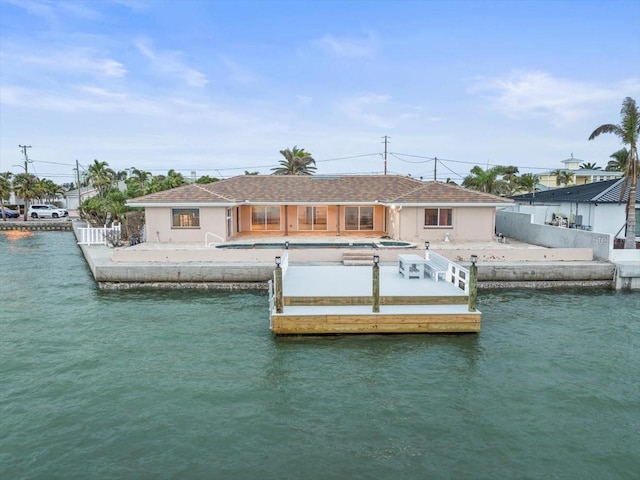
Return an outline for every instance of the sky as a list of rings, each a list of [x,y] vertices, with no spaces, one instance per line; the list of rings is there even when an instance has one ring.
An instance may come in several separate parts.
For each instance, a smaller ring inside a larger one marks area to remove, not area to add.
[[[0,0],[0,171],[23,172],[25,159],[20,145],[29,145],[27,171],[60,184],[74,180],[77,161],[82,173],[94,160],[104,161],[115,171],[137,168],[158,175],[173,169],[187,176],[227,178],[249,171],[269,175],[283,158],[279,150],[298,146],[313,154],[319,174],[408,174],[417,178],[460,181],[473,166],[516,165],[522,173],[558,169],[570,156],[605,167],[610,155],[623,146],[613,134],[587,140],[598,125],[620,122],[620,110],[625,96],[640,102],[640,1],[415,1],[302,1]]]

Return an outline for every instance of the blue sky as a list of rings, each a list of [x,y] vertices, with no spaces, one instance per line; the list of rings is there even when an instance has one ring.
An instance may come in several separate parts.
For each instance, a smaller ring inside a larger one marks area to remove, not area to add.
[[[437,156],[437,177],[459,181],[473,165],[517,165],[523,173],[559,168],[570,155],[604,167],[610,154],[622,147],[615,136],[606,135],[588,142],[591,131],[602,123],[619,123],[622,100],[629,95],[640,102],[640,1],[448,1],[148,1],[144,0],[82,1],[0,0],[0,171],[20,172],[23,159],[19,144],[29,145],[30,171],[60,183],[72,180],[76,159],[84,168],[96,158],[118,171],[133,167],[161,174],[172,168],[186,175],[229,177],[248,170],[268,174],[281,158],[279,150],[297,145],[313,153],[320,174],[384,172],[382,136],[389,136],[387,172],[432,179]]]

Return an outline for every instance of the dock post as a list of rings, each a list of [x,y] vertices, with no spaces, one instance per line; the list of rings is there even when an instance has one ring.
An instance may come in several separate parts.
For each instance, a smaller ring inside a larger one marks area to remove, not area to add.
[[[373,259],[373,313],[380,313],[380,283],[379,260],[379,256],[374,254]]]
[[[470,277],[469,282],[469,303],[468,310],[475,313],[477,304],[477,267],[476,263],[478,258],[477,255],[471,255]]]
[[[281,257],[277,256],[275,258],[276,265],[275,274],[275,303],[276,313],[283,313],[283,278],[281,264]]]

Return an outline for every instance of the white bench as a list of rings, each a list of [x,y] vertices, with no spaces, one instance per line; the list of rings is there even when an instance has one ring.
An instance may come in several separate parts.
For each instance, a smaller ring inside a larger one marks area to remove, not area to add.
[[[447,259],[438,255],[430,255],[425,261],[424,265],[425,275],[432,277],[435,281],[439,281],[441,276],[443,280],[446,280],[446,274],[448,270],[449,262]]]
[[[399,273],[405,278],[424,278],[425,271],[423,266],[425,262],[425,259],[418,255],[412,254],[410,255],[398,255],[398,263]]]

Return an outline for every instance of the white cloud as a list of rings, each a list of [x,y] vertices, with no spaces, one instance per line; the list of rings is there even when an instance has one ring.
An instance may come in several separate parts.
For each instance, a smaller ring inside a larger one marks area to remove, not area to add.
[[[238,84],[246,85],[250,85],[256,83],[259,79],[258,75],[249,69],[245,67],[225,56],[220,55],[220,58],[223,64],[229,72],[231,80]]]
[[[17,54],[3,55],[3,61],[9,61],[15,65],[28,64],[40,67],[44,67],[53,71],[62,71],[75,73],[82,72],[110,77],[122,77],[128,72],[123,64],[113,59],[101,56],[97,53],[87,49],[78,49],[70,48],[63,51],[48,52],[46,55],[23,55]]]
[[[363,38],[340,38],[327,34],[314,42],[314,44],[327,51],[339,57],[350,58],[373,58],[376,53],[376,42],[371,34]]]
[[[531,72],[516,72],[506,77],[486,78],[475,79],[469,89],[469,93],[487,93],[495,108],[511,118],[520,119],[539,117],[549,117],[555,125],[562,125],[586,117],[590,112],[594,103],[621,101],[635,85],[636,91],[639,86],[639,81],[628,81],[606,86],[600,86],[587,83],[556,78],[545,72],[529,71]]]
[[[67,15],[83,19],[88,19],[95,20],[101,17],[100,13],[96,10],[88,7],[92,4],[88,2],[66,1],[52,1],[30,0],[3,0],[7,3],[25,10],[28,14],[43,18],[50,22],[55,22],[61,17]]]
[[[349,99],[344,100],[338,104],[337,110],[345,115],[352,120],[367,126],[382,128],[394,128],[404,121],[418,117],[418,109],[415,107],[410,107],[393,103],[389,95],[373,94],[362,94]]]
[[[205,74],[184,64],[181,59],[181,53],[170,51],[162,51],[154,50],[146,39],[139,39],[134,45],[151,63],[152,68],[164,74],[181,80],[190,86],[197,87],[205,87],[209,82]]]

